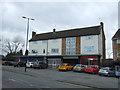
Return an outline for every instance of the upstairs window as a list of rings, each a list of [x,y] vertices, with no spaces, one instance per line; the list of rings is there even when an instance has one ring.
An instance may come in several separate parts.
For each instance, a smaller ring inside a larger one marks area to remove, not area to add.
[[[118,57],[120,57],[120,50],[118,53]]]
[[[85,52],[93,52],[95,49],[95,47],[93,46],[85,46],[84,48]]]
[[[43,49],[43,53],[45,54],[45,49]]]
[[[38,51],[36,50],[32,50],[32,53],[38,53]]]
[[[119,40],[118,38],[117,43],[120,44],[120,39]]]
[[[51,53],[58,53],[59,51],[59,49],[51,49]]]
[[[66,55],[75,55],[76,53],[76,37],[68,37],[70,38],[66,38]]]

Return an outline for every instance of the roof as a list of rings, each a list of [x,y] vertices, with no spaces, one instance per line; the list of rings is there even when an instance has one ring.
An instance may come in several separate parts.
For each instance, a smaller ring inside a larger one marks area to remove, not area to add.
[[[120,29],[118,29],[118,30],[112,38],[113,39],[111,40],[116,39],[120,38]]]
[[[61,38],[70,37],[82,36],[91,35],[99,35],[100,34],[101,26],[102,25],[90,27],[82,28],[78,28],[66,30],[51,32],[39,34],[36,34],[34,37],[29,40],[30,41],[32,41],[44,40],[53,39]]]

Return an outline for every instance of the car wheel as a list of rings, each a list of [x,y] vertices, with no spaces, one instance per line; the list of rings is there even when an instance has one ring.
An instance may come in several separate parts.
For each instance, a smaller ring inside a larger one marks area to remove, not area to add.
[[[107,76],[110,77],[110,76],[109,72]]]
[[[34,69],[36,69],[35,66]]]
[[[98,75],[101,76],[101,74]]]

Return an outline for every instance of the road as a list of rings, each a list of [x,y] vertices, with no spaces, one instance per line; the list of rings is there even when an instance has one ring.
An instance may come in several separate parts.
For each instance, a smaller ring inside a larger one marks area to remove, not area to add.
[[[97,90],[95,89],[101,90],[107,88],[111,89],[112,88],[117,89],[118,87],[118,79],[114,77],[106,77],[97,75],[82,73],[75,72],[69,71],[65,72],[63,71],[59,71],[56,69],[42,69],[38,70],[38,69],[27,68],[27,72],[24,72],[24,67],[19,67],[7,66],[3,66],[2,69],[2,88],[48,88],[48,89],[52,88],[56,89],[54,88],[91,88]]]

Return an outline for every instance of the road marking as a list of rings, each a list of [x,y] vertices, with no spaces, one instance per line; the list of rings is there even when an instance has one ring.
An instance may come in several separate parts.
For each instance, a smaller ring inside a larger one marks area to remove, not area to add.
[[[99,90],[103,90],[105,89],[93,86],[83,84],[71,82],[64,80],[57,80],[55,81],[66,83],[74,85],[83,86],[87,88],[91,88]]]
[[[16,82],[15,81],[17,80],[11,79],[8,80]]]

